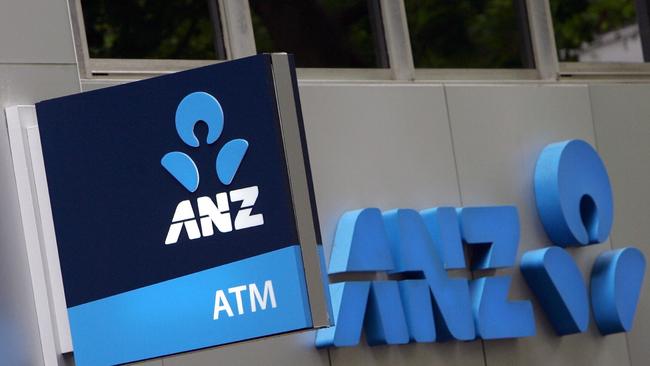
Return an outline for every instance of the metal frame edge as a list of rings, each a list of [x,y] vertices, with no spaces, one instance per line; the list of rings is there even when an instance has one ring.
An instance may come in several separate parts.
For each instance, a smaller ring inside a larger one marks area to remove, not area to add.
[[[30,171],[31,167],[29,149],[24,125],[34,123],[36,118],[35,107],[31,105],[20,105],[6,108],[5,111],[14,176],[16,185],[25,247],[28,261],[37,323],[44,366],[56,366],[58,362],[57,349],[58,345],[49,295],[46,269],[44,263],[41,238],[39,234],[38,220],[35,199],[33,195]]]
[[[331,325],[328,313],[324,285],[322,281],[320,263],[317,247],[320,235],[318,222],[313,205],[313,197],[307,169],[306,153],[303,149],[305,145],[303,140],[294,91],[294,76],[291,72],[289,58],[286,53],[272,53],[271,58],[271,65],[282,134],[283,145],[287,167],[296,223],[305,272],[305,276],[313,327],[317,328]]]

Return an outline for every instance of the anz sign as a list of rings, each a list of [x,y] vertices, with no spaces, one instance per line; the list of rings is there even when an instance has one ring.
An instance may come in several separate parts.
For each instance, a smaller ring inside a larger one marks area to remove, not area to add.
[[[345,281],[329,284],[335,326],[317,331],[316,347],[356,346],[364,329],[368,344],[373,345],[460,340],[516,338],[534,336],[536,331],[532,304],[529,300],[511,301],[508,297],[512,277],[508,275],[491,275],[487,271],[516,266],[520,233],[520,224],[516,206],[487,206],[483,207],[438,207],[425,210],[399,209],[382,212],[376,208],[367,208],[345,213],[338,222],[328,270],[330,275],[360,272],[384,272],[386,280]],[[545,230],[554,245],[523,253],[519,265],[520,271],[558,335],[586,332],[590,317],[590,307],[597,326],[603,335],[629,331],[632,326],[645,271],[645,260],[641,251],[632,247],[603,251],[594,262],[588,286],[573,258],[565,248],[597,244],[607,241],[613,222],[613,203],[611,187],[605,166],[593,147],[582,140],[570,140],[547,145],[537,161],[534,180],[537,210]],[[476,278],[450,277],[448,270],[465,268],[475,271]],[[470,253],[468,262],[465,257],[465,249]]]
[[[166,245],[177,243],[184,227],[189,240],[191,240],[214,235],[214,227],[222,233],[263,225],[264,221],[263,214],[250,215],[259,195],[259,186],[252,186],[225,192],[217,193],[214,198],[207,196],[197,197],[196,202],[198,210],[198,218],[195,214],[191,200],[183,200],[176,206],[165,241]],[[200,121],[208,126],[206,141],[208,145],[217,141],[224,127],[224,114],[220,102],[207,92],[193,92],[184,97],[178,105],[175,115],[175,126],[179,137],[188,147],[198,148],[200,143],[194,132],[196,126]],[[247,140],[239,138],[228,141],[223,145],[216,156],[214,170],[220,182],[225,185],[230,185],[248,149],[249,144]],[[165,154],[161,160],[161,165],[189,192],[195,192],[199,185],[200,173],[193,159],[184,152],[173,151]],[[239,209],[231,212],[232,203],[238,203]],[[196,219],[200,220],[200,230]]]
[[[260,55],[38,103],[36,111],[48,189],[76,365],[121,364],[268,336],[329,325],[318,263],[318,235],[315,222],[304,212],[315,212],[309,180],[295,74],[291,57],[283,54]]]

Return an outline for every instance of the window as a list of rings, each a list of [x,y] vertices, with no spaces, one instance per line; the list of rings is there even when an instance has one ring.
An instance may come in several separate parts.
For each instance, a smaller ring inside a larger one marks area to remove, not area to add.
[[[550,0],[559,62],[619,62],[626,63],[643,62],[643,55],[636,9],[634,0]]]
[[[295,60],[298,67],[323,68],[388,68],[388,60],[383,33],[379,4],[379,0],[288,0],[284,1],[250,0],[250,8],[257,52],[287,52],[295,54]]]
[[[225,54],[216,0],[167,0],[163,2],[155,0],[121,1],[99,0],[82,0],[83,15],[90,58],[155,59],[225,59]]]
[[[265,52],[293,52],[300,77],[317,79],[366,80],[418,80],[463,79],[483,80],[588,77],[605,74],[634,75],[650,75],[650,65],[643,64],[644,58],[650,61],[650,0],[281,0],[137,0],[121,1],[99,0],[69,0],[80,68],[83,77],[103,76],[136,78],[170,72]]]
[[[533,68],[533,59],[524,0],[405,0],[407,20],[413,54],[414,66],[419,68]]]

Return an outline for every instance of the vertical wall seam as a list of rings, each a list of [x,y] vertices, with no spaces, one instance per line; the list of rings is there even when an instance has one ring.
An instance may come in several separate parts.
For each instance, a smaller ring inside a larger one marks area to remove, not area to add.
[[[442,83],[443,94],[446,111],[445,110],[447,119],[452,153],[452,157],[454,165],[457,187],[458,191],[459,201],[462,207],[463,202],[462,193],[460,183],[459,173],[454,141],[453,130],[451,120],[450,108],[449,105],[447,91],[447,85]]]
[[[602,160],[602,153],[600,150],[598,143],[598,135],[595,118],[594,107],[592,100],[592,86],[588,84],[584,84],[587,89],[587,93],[588,101],[590,109],[590,117],[591,119],[594,137],[594,145]],[[633,366],[632,358],[632,354],[630,348],[629,333],[624,331],[625,342],[629,365]],[[615,242],[613,232],[612,230],[609,237],[610,247],[611,250],[615,249],[614,242]],[[614,204],[616,202],[614,197]]]
[[[328,349],[330,348],[326,349],[328,360],[328,365],[331,366],[332,366],[332,359],[330,349]]]
[[[458,195],[461,207],[464,205],[461,188],[460,181],[458,165],[458,161],[456,155],[452,123],[451,119],[451,115],[447,91],[447,85],[442,83],[443,94],[446,111],[447,121],[448,119],[449,134],[451,143],[452,155],[454,166],[458,191]],[[484,362],[484,366],[487,366],[487,359],[485,343],[483,339],[478,339],[481,343],[481,348],[483,356]],[[473,280],[474,276],[472,271],[468,270],[469,275]]]

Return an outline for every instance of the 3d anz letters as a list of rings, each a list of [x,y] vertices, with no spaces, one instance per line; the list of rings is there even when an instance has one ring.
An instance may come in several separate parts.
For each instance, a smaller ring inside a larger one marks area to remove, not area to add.
[[[370,345],[459,340],[516,338],[536,335],[535,320],[531,300],[508,300],[511,276],[487,276],[482,272],[474,272],[476,279],[449,276],[447,270],[469,267],[473,270],[508,268],[516,265],[520,226],[517,208],[512,206],[486,206],[482,207],[438,207],[424,210],[398,209],[382,212],[375,207],[346,212],[337,225],[328,272],[334,274],[366,272],[383,273],[382,280],[347,281],[330,284],[335,326],[317,331],[316,347],[357,346],[363,330]],[[535,169],[535,195],[539,216],[553,246],[526,252],[521,259],[520,270],[558,336],[582,332],[588,328],[590,304],[598,327],[603,335],[631,330],[645,271],[645,258],[637,248],[625,248],[603,252],[593,264],[589,289],[573,258],[563,247],[597,244],[607,240],[613,221],[613,202],[611,188],[605,165],[590,144],[580,140],[569,140],[548,145],[541,153]],[[471,255],[471,263],[465,260],[464,244]]]
[[[523,255],[520,267],[522,273],[529,286],[536,295],[548,318],[558,335],[564,335],[583,332],[587,329],[589,320],[589,304],[587,288],[577,265],[568,252],[558,247],[549,247],[541,249],[530,251]]]
[[[410,209],[398,209],[385,212],[383,215],[393,257],[396,258],[396,266],[392,273],[404,273],[421,272],[430,288],[436,312],[440,315],[437,334],[438,338],[449,339],[470,340],[475,337],[474,328],[471,317],[471,304],[469,286],[467,279],[450,278],[444,269],[442,261],[436,250],[425,225],[418,212]]]
[[[376,207],[349,212],[343,215],[338,225],[329,268],[329,273],[360,272],[385,272],[390,275],[416,276],[408,279],[380,281],[352,281],[330,284],[334,313],[335,326],[318,331],[316,344],[320,347],[357,345],[363,327],[369,344],[400,344],[410,342],[429,342],[449,340],[473,340],[478,336],[486,339],[509,338],[534,335],[535,329],[532,306],[528,301],[511,302],[506,299],[510,281],[510,277],[481,278],[472,281],[462,278],[452,278],[446,273],[444,257],[456,268],[465,260],[461,255],[463,241],[490,245],[481,267],[488,268],[501,267],[514,262],[519,238],[517,208],[506,206],[502,207],[474,207],[463,209],[439,208],[419,212],[409,209],[398,209],[381,213]],[[435,238],[443,238],[445,243],[443,248]]]
[[[569,140],[548,145],[541,153],[536,166],[535,181],[536,202],[539,215],[547,234],[556,247],[532,251],[523,255],[521,270],[530,287],[540,302],[557,333],[562,335],[586,331],[589,319],[589,306],[586,298],[587,286],[573,259],[562,247],[598,244],[607,240],[613,223],[613,196],[606,168],[595,149],[585,141]],[[645,271],[645,260],[641,252],[633,247],[602,253],[594,264],[591,276],[590,300],[596,323],[602,334],[630,331]]]
[[[508,301],[507,297],[511,281],[511,276],[495,276],[493,277],[482,277],[471,281],[471,291],[473,303],[473,311],[477,334],[481,339],[490,339],[511,338],[531,336],[535,334],[535,324],[532,305],[529,301]],[[514,206],[497,206],[495,207],[470,207],[457,209],[458,213],[463,239],[470,247],[479,244],[488,246],[487,250],[479,251],[476,263],[472,268],[485,269],[494,269],[514,266],[520,237],[518,212]]]

